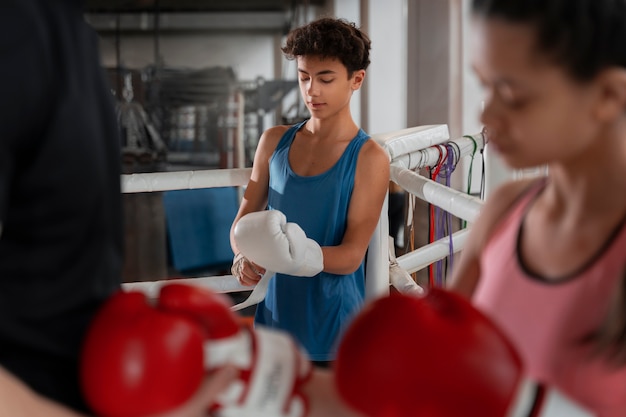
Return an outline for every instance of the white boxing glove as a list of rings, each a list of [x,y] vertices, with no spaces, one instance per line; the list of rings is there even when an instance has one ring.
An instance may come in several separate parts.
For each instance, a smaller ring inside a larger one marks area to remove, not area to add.
[[[234,236],[237,247],[247,259],[273,272],[296,276],[315,276],[323,270],[323,253],[318,243],[307,237],[303,230],[296,223],[288,223],[284,214],[277,210],[268,210],[246,214],[238,221],[234,229]]]

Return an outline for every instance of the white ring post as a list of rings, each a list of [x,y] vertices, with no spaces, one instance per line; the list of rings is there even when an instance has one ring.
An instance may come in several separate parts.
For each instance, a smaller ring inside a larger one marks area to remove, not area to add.
[[[386,196],[383,205],[378,223],[370,242],[368,249],[365,276],[365,291],[366,299],[375,298],[389,294],[389,242],[388,205],[388,196]]]

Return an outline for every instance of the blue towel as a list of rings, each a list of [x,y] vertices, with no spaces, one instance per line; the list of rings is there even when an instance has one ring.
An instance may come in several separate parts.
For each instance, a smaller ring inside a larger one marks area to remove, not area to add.
[[[233,255],[229,240],[231,224],[235,217],[238,209],[237,187],[223,187],[202,189],[168,191],[163,194],[171,264],[178,272],[186,272],[202,269],[214,269],[228,267],[232,261]]]

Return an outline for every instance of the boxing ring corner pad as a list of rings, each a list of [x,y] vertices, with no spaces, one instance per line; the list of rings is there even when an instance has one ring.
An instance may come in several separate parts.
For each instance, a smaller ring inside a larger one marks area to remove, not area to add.
[[[412,170],[436,164],[441,158],[441,151],[434,146],[453,141],[460,153],[459,157],[475,153],[478,147],[484,147],[484,137],[480,134],[464,137],[451,141],[447,124],[419,126],[388,133],[375,134],[371,136],[386,150],[390,161],[390,178],[407,192],[470,223],[474,221],[482,206],[482,200],[458,191],[424,177]],[[126,174],[121,176],[122,193],[154,192],[189,189],[246,186],[250,178],[252,168],[214,169],[190,171]],[[366,299],[378,297],[389,293],[390,279],[389,227],[388,220],[388,195],[384,200],[380,217],[369,244],[367,256],[365,291]],[[469,230],[465,229],[396,258],[398,266],[411,274],[449,255],[451,241],[455,252],[461,251]],[[253,287],[243,286],[231,275],[176,279],[177,281],[208,288],[216,292],[223,293],[252,291]],[[151,297],[157,297],[161,286],[172,280],[149,282],[131,282],[122,284],[124,288],[142,291]]]
[[[375,134],[371,135],[371,138],[384,148],[388,154],[391,161],[392,161],[403,155],[410,154],[412,151],[424,149],[448,141],[450,138],[448,126],[443,123],[438,125],[424,125],[391,132]]]

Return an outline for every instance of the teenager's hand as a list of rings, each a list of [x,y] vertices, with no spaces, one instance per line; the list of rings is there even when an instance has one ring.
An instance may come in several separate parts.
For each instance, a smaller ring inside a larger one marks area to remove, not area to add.
[[[233,259],[231,270],[232,275],[238,280],[240,284],[247,286],[253,286],[258,283],[266,272],[265,268],[255,264],[244,257],[240,251]]]

